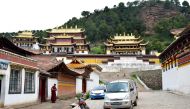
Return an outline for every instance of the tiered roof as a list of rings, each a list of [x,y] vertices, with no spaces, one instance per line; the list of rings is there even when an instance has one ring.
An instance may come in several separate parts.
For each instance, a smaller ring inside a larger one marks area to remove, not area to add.
[[[59,28],[57,27],[53,29],[50,31],[47,32],[50,33],[80,33],[86,31],[82,28],[78,28],[76,25],[75,28],[70,27],[72,28],[67,28],[67,25],[66,28],[61,27]]]
[[[119,34],[121,35],[116,34],[114,37],[109,37],[111,38],[106,41],[108,42],[104,44],[107,46],[112,46],[113,44],[118,45],[122,44],[120,45],[127,44],[134,44],[147,45],[148,43],[148,42],[143,44],[142,41],[143,43],[143,39],[140,40],[140,35],[139,37],[135,37],[135,35],[131,34],[130,36],[129,34],[125,35],[125,32],[124,35]]]
[[[13,37],[20,38],[34,38],[34,36],[32,32],[33,31],[22,31],[20,34],[19,32],[17,36],[15,36]]]

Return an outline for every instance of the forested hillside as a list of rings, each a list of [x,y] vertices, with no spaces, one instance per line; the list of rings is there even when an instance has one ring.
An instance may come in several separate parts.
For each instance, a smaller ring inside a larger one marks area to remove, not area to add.
[[[162,1],[158,0],[140,1],[137,0],[133,2],[121,3],[115,5],[111,8],[105,7],[104,9],[100,10],[95,9],[94,12],[85,11],[81,12],[82,17],[78,18],[74,17],[60,27],[64,27],[67,25],[68,27],[77,25],[85,29],[85,34],[87,35],[87,39],[91,42],[92,49],[92,53],[103,53],[104,49],[103,42],[108,38],[116,34],[131,33],[142,36],[145,41],[149,41],[147,48],[148,52],[151,50],[157,50],[160,52],[168,46],[174,39],[170,34],[170,30],[176,28],[181,28],[187,26],[190,20],[190,9],[189,2],[185,1],[181,3],[177,0],[170,0]],[[44,31],[34,31],[35,35],[38,37],[40,42],[43,42],[42,37],[47,37],[47,33]],[[0,35],[11,36],[6,33]]]

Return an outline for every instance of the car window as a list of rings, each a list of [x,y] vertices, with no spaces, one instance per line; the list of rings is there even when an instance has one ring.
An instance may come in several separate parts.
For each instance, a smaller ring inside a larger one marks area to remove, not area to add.
[[[108,94],[110,92],[128,92],[129,91],[128,88],[129,90],[128,83],[126,82],[118,82],[114,83],[109,83],[107,86],[107,90]]]
[[[96,87],[92,90],[103,90],[107,89],[103,86],[99,86],[97,87]]]

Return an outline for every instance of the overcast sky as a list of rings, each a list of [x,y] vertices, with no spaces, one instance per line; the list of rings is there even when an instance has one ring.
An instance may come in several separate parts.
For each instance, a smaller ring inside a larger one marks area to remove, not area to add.
[[[89,11],[92,12],[96,9],[102,9],[106,6],[110,7],[110,8],[114,6],[114,5],[118,5],[119,2],[124,2],[125,4],[129,1],[135,1],[133,0],[0,0],[0,14],[1,12],[0,19],[0,32],[16,32],[20,30],[36,30],[52,28],[63,24],[67,21],[73,17],[77,17],[77,18],[81,17],[81,12],[85,10],[85,11]]]

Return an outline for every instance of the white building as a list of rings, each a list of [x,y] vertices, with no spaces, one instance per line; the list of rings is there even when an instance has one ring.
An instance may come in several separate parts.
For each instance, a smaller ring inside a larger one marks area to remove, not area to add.
[[[95,70],[94,71],[90,73],[90,77],[88,81],[87,79],[87,91],[89,91],[93,89],[95,87],[99,86],[99,82],[100,78],[99,76],[100,72],[101,71]]]
[[[21,104],[26,103],[34,102],[38,101],[39,87],[39,73],[36,61],[30,58],[26,57],[26,55],[30,55],[33,54],[29,52],[19,48],[15,46],[15,45],[5,38],[0,38],[0,86],[0,101],[1,107],[5,106]]]
[[[190,34],[189,36],[190,30],[190,26],[188,26],[184,31],[179,34],[178,35],[179,38],[177,39],[164,50],[159,57],[160,57],[162,64],[162,76],[163,90],[168,90],[180,92],[186,94],[190,94],[190,55]]]

